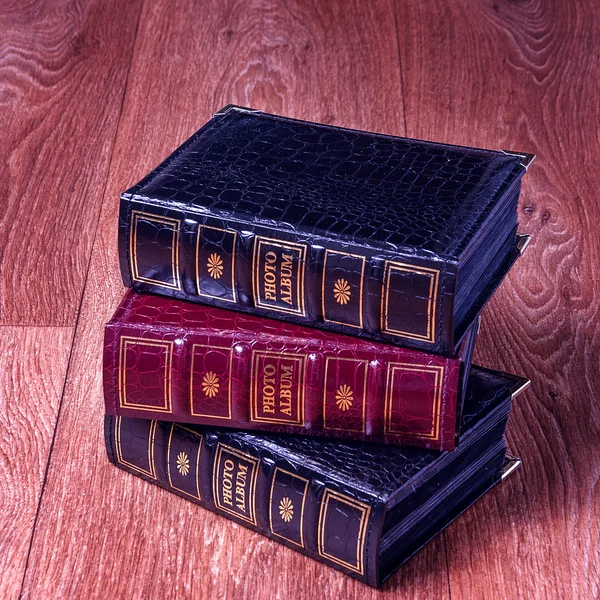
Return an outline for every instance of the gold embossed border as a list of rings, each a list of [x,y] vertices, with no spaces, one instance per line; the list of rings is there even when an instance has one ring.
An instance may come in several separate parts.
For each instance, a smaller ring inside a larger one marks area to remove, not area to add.
[[[256,486],[260,461],[259,459],[251,455],[219,442],[215,454],[213,469],[213,495],[215,507],[236,517],[257,526],[256,513]],[[221,456],[224,451],[249,462],[252,466],[252,471],[249,489],[251,496],[251,502],[249,500],[250,516],[246,517],[235,511],[221,505],[218,492],[218,475]]]
[[[366,540],[366,531],[371,508],[368,504],[359,501],[338,492],[326,488],[323,495],[319,516],[318,539],[318,551],[319,555],[328,559],[335,563],[355,572],[364,576],[364,548]],[[345,504],[361,511],[361,515],[357,545],[357,559],[355,564],[347,562],[325,552],[325,524],[329,502],[332,497]]]
[[[231,420],[232,416],[231,385],[231,381],[233,358],[233,347],[225,347],[203,344],[193,344],[192,349],[192,353],[190,377],[190,412],[192,416]],[[195,349],[198,347],[207,348],[217,350],[223,350],[229,352],[229,367],[227,384],[228,386],[228,416],[223,416],[194,412],[193,392],[194,388],[194,367]]]
[[[225,301],[235,303],[237,302],[237,296],[235,282],[235,257],[237,242],[237,233],[236,231],[205,225],[199,225],[198,227],[196,245],[196,283],[198,296],[202,296],[212,298],[216,298]],[[233,298],[226,298],[201,292],[200,281],[199,255],[200,251],[201,230],[208,229],[219,231],[233,236],[231,263],[231,282]]]
[[[119,407],[129,409],[165,413],[172,413],[171,392],[171,373],[172,365],[173,345],[173,341],[157,340],[145,338],[129,336],[121,336],[119,346],[118,392],[119,394]],[[142,404],[137,404],[128,402],[126,396],[126,374],[127,368],[126,363],[127,349],[127,345],[144,345],[165,348],[166,352],[165,364],[164,405],[160,407],[154,407],[150,405]]]
[[[345,358],[337,357],[327,356],[325,360],[324,386],[323,401],[323,428],[329,430],[335,430],[350,431],[360,433],[364,433],[366,424],[366,395],[369,361],[362,359]],[[362,415],[362,427],[360,430],[345,428],[328,427],[327,424],[326,408],[327,404],[327,378],[329,362],[330,360],[339,361],[346,361],[360,363],[366,363],[365,368],[363,388]]]
[[[121,427],[122,417],[118,416],[116,418],[115,436],[117,455],[117,461],[124,466],[137,472],[157,480],[154,458],[154,442],[158,421],[151,421],[150,426],[148,442],[148,459],[150,467],[150,471],[145,470],[134,464],[130,463],[122,458],[121,442],[120,438],[121,434]]]
[[[384,434],[392,435],[437,441],[440,435],[442,384],[445,370],[445,366],[421,365],[417,365],[405,363],[388,363],[387,368],[385,396]],[[402,432],[397,432],[392,430],[392,421],[391,417],[393,406],[392,400],[393,386],[393,379],[396,371],[410,371],[420,373],[435,373],[435,383],[434,404],[432,410],[432,427],[430,433]]]
[[[305,478],[278,467],[276,467],[274,471],[271,485],[269,507],[269,516],[270,530],[272,534],[288,541],[300,547],[304,548],[303,525],[304,512],[307,492],[309,483],[309,480]],[[292,477],[304,482],[304,488],[303,497],[300,514],[300,538],[301,542],[300,544],[295,540],[288,538],[277,533],[273,529],[272,514],[273,494],[277,472],[281,472]]]
[[[203,442],[203,435],[179,424],[173,423],[171,427],[168,440],[167,457],[167,473],[170,486],[174,489],[192,498],[199,500],[201,500],[201,496],[199,480],[200,463],[200,459]],[[196,483],[197,495],[190,494],[189,492],[176,486],[172,483],[171,474],[170,458],[171,454],[171,444],[173,433],[176,427],[185,431],[199,438],[199,443],[196,461],[196,477],[195,479]]]
[[[384,279],[381,302],[381,328],[382,332],[401,336],[406,338],[431,342],[435,342],[435,325],[436,321],[435,317],[440,271],[437,269],[417,266],[409,264],[386,260],[384,267]],[[421,335],[405,331],[397,330],[389,328],[388,323],[390,278],[393,271],[400,271],[424,275],[430,277],[430,283],[428,304],[427,327],[427,331],[426,335]]]
[[[321,305],[323,320],[326,322],[330,322],[360,329],[363,329],[363,294],[364,276],[366,261],[366,257],[359,255],[341,252],[329,249],[325,249],[322,278],[321,293]],[[348,256],[353,258],[362,259],[362,264],[359,288],[359,325],[349,323],[326,318],[325,303],[325,285],[327,262],[327,258],[328,254],[336,254],[342,256]]]
[[[305,422],[304,418],[306,367],[306,362],[307,356],[290,352],[281,352],[252,350],[251,360],[250,421],[272,423],[295,426],[304,426]],[[284,358],[287,360],[299,361],[300,365],[298,369],[298,384],[299,389],[298,396],[298,418],[295,422],[290,420],[262,417],[258,416],[258,359],[262,357]]]
[[[181,290],[181,283],[179,273],[179,239],[181,223],[179,219],[168,217],[164,217],[137,210],[132,210],[131,217],[130,252],[130,257],[132,276],[133,280],[171,289]],[[137,225],[140,218],[147,221],[158,223],[168,226],[173,229],[172,258],[172,269],[173,273],[172,278],[175,283],[172,284],[139,275],[137,260]]]
[[[253,295],[255,306],[263,308],[297,315],[306,316],[305,303],[305,276],[307,245],[302,243],[290,242],[256,235],[254,241],[252,268]],[[300,250],[300,258],[298,270],[298,310],[289,309],[271,304],[262,303],[260,297],[260,290],[258,278],[260,270],[258,263],[260,255],[260,245],[264,243],[281,248],[292,248]]]

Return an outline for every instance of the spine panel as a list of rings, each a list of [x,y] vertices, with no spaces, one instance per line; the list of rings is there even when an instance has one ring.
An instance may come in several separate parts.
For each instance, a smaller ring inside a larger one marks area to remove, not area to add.
[[[121,202],[120,231],[121,268],[125,283],[137,289],[294,322],[438,353],[453,351],[452,324],[455,267],[440,261],[407,258],[391,253],[276,229],[268,229],[229,219],[221,219],[124,198]]]
[[[203,430],[175,423],[107,416],[105,420],[105,438],[109,459],[120,468],[154,483],[213,511],[223,515],[307,555],[373,585],[377,583],[377,540],[384,508],[375,499],[353,489],[347,489],[292,461],[274,454],[267,449],[231,439],[226,433]]]

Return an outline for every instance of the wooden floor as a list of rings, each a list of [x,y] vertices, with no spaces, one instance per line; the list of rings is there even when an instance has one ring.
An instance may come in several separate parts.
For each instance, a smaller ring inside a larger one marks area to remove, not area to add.
[[[0,598],[282,598],[591,599],[600,597],[600,271],[599,136],[600,10],[596,2],[553,0],[326,0],[271,2],[264,0],[94,0],[0,1]],[[532,234],[534,241],[486,310],[476,359],[480,364],[530,376],[533,387],[517,399],[508,432],[509,446],[525,467],[471,509],[402,568],[380,592],[110,466],[105,456],[102,437],[101,355],[103,327],[123,293],[117,262],[116,234],[118,193],[140,178],[222,106],[231,102],[311,120],[453,143],[535,152],[539,158],[525,178],[519,213],[522,231]]]

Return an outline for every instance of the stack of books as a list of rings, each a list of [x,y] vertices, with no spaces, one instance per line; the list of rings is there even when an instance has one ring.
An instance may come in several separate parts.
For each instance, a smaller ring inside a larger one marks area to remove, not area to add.
[[[482,150],[386,136],[289,119],[237,106],[227,106],[139,183],[122,194],[119,221],[119,249],[122,277],[129,290],[105,330],[104,354],[105,434],[108,457],[118,467],[377,587],[407,559],[520,463],[506,454],[504,432],[514,396],[529,384],[525,378],[470,365],[482,310],[530,239],[517,233],[517,204],[523,175],[535,157],[524,153]]]

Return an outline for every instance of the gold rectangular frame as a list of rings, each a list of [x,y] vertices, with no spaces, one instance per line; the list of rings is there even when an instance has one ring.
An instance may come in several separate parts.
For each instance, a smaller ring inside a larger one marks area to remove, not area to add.
[[[327,430],[335,430],[348,431],[360,433],[364,433],[366,425],[365,412],[366,414],[366,394],[368,373],[369,361],[364,359],[344,358],[343,357],[327,356],[325,360],[323,403],[323,428]],[[362,416],[362,430],[343,428],[327,427],[326,411],[327,401],[327,375],[329,363],[330,360],[355,362],[360,363],[366,363],[364,378],[363,391]]]
[[[308,246],[303,243],[291,242],[255,235],[254,242],[252,265],[252,274],[253,296],[255,306],[271,310],[303,316],[306,316],[305,301],[305,280],[306,258]],[[299,295],[298,310],[289,309],[268,304],[261,303],[259,289],[258,274],[260,270],[257,263],[260,255],[260,245],[264,242],[282,248],[294,248],[301,251],[300,262],[298,276],[298,293]]]
[[[116,418],[115,435],[117,462],[130,469],[147,476],[155,480],[157,479],[154,458],[154,442],[157,425],[157,421],[151,421],[150,426],[148,442],[148,457],[150,468],[150,472],[126,461],[122,458],[121,443],[120,438],[122,417],[118,416]]]
[[[308,490],[309,480],[305,478],[278,467],[274,470],[271,484],[269,508],[269,518],[270,530],[272,534],[288,541],[304,549],[303,522],[304,512],[307,490]],[[273,505],[272,507],[273,499],[273,494],[277,471],[283,472],[288,475],[304,482],[304,488],[303,497],[300,515],[300,538],[301,542],[300,544],[295,540],[288,538],[277,533],[273,530],[272,515]]]
[[[219,228],[207,225],[199,224],[197,234],[195,263],[196,261],[196,285],[198,296],[203,297],[214,298],[228,302],[237,303],[237,295],[235,283],[235,257],[237,242],[237,232],[233,230]],[[201,229],[210,229],[233,235],[234,239],[231,261],[232,289],[233,299],[225,298],[201,292],[200,287],[199,256],[201,233]]]
[[[124,409],[139,410],[162,413],[172,414],[171,377],[173,351],[174,341],[162,340],[157,340],[132,336],[121,336],[119,342],[118,390],[119,402],[119,407]],[[153,407],[149,405],[136,404],[127,402],[126,393],[126,352],[128,344],[133,345],[145,345],[165,348],[167,352],[165,363],[165,407]]]
[[[167,457],[167,471],[169,483],[172,488],[194,499],[201,500],[201,494],[199,481],[200,461],[201,452],[203,444],[203,435],[177,423],[173,423],[172,422],[168,440]],[[172,437],[175,427],[177,427],[198,437],[200,441],[199,443],[196,461],[196,481],[197,497],[187,491],[177,487],[172,483],[170,463],[171,445]]]
[[[424,267],[419,267],[407,263],[385,260],[384,267],[384,275],[382,287],[380,323],[382,333],[397,335],[410,339],[425,341],[435,343],[436,325],[436,308],[440,271],[436,269]],[[430,281],[427,324],[427,335],[420,335],[400,330],[396,330],[389,328],[388,324],[389,302],[389,290],[391,274],[393,270],[415,273],[430,277]]]
[[[361,329],[363,328],[363,296],[364,274],[366,263],[366,257],[364,256],[332,250],[326,248],[324,256],[322,277],[321,294],[321,301],[322,315],[324,322],[329,322],[356,328]],[[337,321],[332,319],[327,319],[325,315],[325,283],[327,259],[328,254],[335,254],[343,256],[349,256],[353,258],[358,258],[362,260],[362,265],[360,282],[359,287],[359,325],[352,324],[341,321]]]
[[[164,217],[138,210],[132,210],[131,215],[130,248],[130,263],[132,276],[132,280],[180,291],[182,289],[179,272],[179,241],[181,222],[178,218]],[[173,229],[172,258],[172,266],[173,274],[172,279],[177,283],[171,284],[139,275],[137,261],[137,225],[139,218],[169,226]]]
[[[231,380],[233,357],[233,348],[204,344],[192,344],[192,354],[190,376],[190,394],[189,398],[190,402],[190,414],[193,416],[226,420],[232,420],[231,382]],[[194,369],[195,348],[202,347],[218,350],[226,350],[229,354],[228,390],[228,416],[224,417],[220,416],[194,412],[193,393]]]
[[[260,459],[224,444],[218,442],[215,454],[213,469],[213,497],[216,508],[234,516],[255,526],[257,525],[256,514],[256,486]],[[246,517],[220,504],[218,492],[218,485],[217,481],[220,461],[223,450],[251,463],[252,467],[252,471],[249,490],[251,497],[251,502],[249,502],[250,516]]]
[[[416,365],[408,363],[389,362],[387,366],[385,394],[384,425],[384,434],[419,439],[427,439],[433,441],[437,441],[440,435],[441,415],[441,406],[442,386],[445,370],[445,366],[426,365]],[[392,402],[391,397],[393,386],[393,378],[396,370],[412,371],[419,373],[435,373],[435,388],[434,405],[432,411],[433,416],[431,433],[427,434],[408,432],[395,432],[390,429],[391,423]]]
[[[360,575],[364,575],[364,548],[366,540],[365,536],[368,519],[370,515],[371,506],[338,492],[325,488],[321,504],[319,515],[318,540],[318,551],[319,555]],[[325,552],[325,536],[324,531],[328,505],[331,497],[361,511],[361,518],[359,526],[359,533],[357,543],[357,559],[356,564],[349,563]]]
[[[252,350],[251,357],[250,405],[250,422],[256,422],[273,423],[294,426],[305,426],[305,392],[306,370],[307,355],[288,352],[283,352]],[[300,377],[299,385],[298,404],[298,420],[294,421],[272,418],[262,417],[258,417],[258,376],[257,372],[258,368],[258,357],[271,357],[280,358],[284,357],[289,360],[300,361],[299,373]]]

